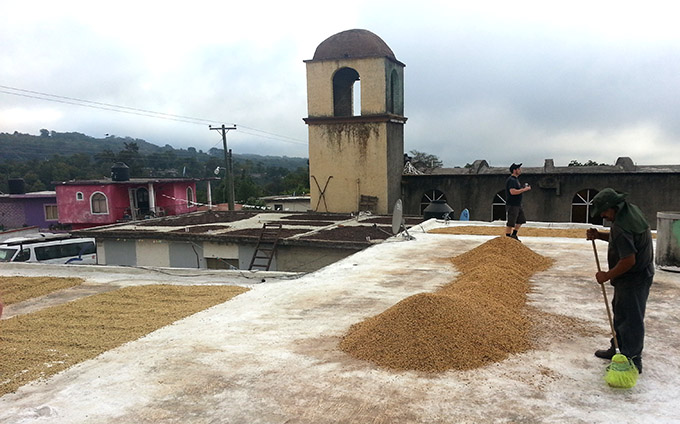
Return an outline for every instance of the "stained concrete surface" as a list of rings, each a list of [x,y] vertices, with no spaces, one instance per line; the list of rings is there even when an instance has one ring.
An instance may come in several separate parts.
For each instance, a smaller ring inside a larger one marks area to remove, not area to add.
[[[226,284],[249,287],[257,284],[294,279],[303,274],[287,272],[268,272],[236,270],[203,270],[172,268],[109,266],[53,265],[22,263],[0,263],[0,276],[23,276],[32,277],[49,276],[70,278],[74,277],[83,278],[84,284],[56,291],[37,298],[30,299],[16,304],[6,305],[1,319],[5,319],[75,300],[86,296],[115,290],[122,287],[147,284],[204,285],[221,285]]]
[[[324,269],[296,278],[273,278],[266,283],[250,284],[250,291],[64,371],[46,381],[34,382],[0,398],[0,423],[334,423],[534,423],[680,422],[680,414],[674,405],[680,393],[680,365],[677,306],[680,292],[680,274],[658,270],[648,304],[644,371],[635,388],[628,390],[612,389],[602,380],[607,363],[591,353],[607,343],[609,329],[599,285],[594,282],[595,265],[591,243],[578,239],[525,237],[523,243],[538,253],[555,258],[555,266],[534,276],[530,304],[546,311],[584,319],[600,330],[601,336],[574,338],[559,332],[537,349],[479,369],[435,374],[390,371],[353,358],[337,349],[337,343],[350,325],[381,312],[409,295],[432,290],[455,279],[456,271],[447,259],[481,244],[491,237],[424,234],[417,229],[410,230],[415,240],[393,239],[358,253]],[[132,269],[134,281],[154,281],[158,272]],[[93,275],[92,284],[106,284],[106,278]],[[127,285],[123,273],[110,280]],[[175,281],[166,274],[156,282]],[[606,244],[598,244],[603,260]]]

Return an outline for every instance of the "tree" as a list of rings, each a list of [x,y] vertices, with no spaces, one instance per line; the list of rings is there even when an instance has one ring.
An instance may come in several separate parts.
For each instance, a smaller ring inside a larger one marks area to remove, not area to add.
[[[201,176],[208,177],[221,177],[223,174],[220,173],[225,171],[219,168],[224,166],[224,164],[219,158],[214,157],[210,157],[203,163],[203,175]],[[217,169],[217,172],[214,171]]]
[[[182,166],[182,177],[198,177],[202,176],[201,167],[199,163],[196,159],[192,157],[193,158],[188,158],[180,159]]]
[[[124,150],[120,151],[118,155],[118,161],[125,163],[129,167],[131,176],[141,176],[141,172],[143,165],[143,159],[139,152],[139,145],[135,142],[124,142]]]
[[[110,176],[112,166],[117,162],[124,162],[129,168],[131,177],[172,177],[183,176],[197,178],[222,178],[225,172],[222,151],[218,149],[210,149],[218,155],[200,152],[192,147],[182,150],[175,150],[170,146],[154,149],[145,141],[128,137],[122,138],[110,135],[98,140],[80,133],[60,133],[44,129],[39,136],[15,132],[11,134],[0,132],[0,191],[7,192],[7,178],[25,178],[27,191],[44,190],[54,190],[54,181],[101,179]],[[308,159],[253,155],[234,155],[233,160],[237,200],[247,200],[250,204],[249,198],[290,193],[309,193]],[[219,201],[223,201],[223,187],[213,180],[213,196]]]
[[[238,202],[243,203],[247,202],[248,199],[261,197],[263,195],[263,191],[261,187],[254,182],[252,178],[247,175],[244,170],[240,177],[235,179],[235,197]]]
[[[23,178],[25,182],[25,186],[26,192],[30,192],[41,191],[46,190],[46,187],[40,179],[36,173],[31,171],[23,175]]]
[[[310,189],[309,184],[309,173],[308,168],[299,167],[294,171],[289,173],[283,178],[284,194],[290,194],[303,195],[309,193]]]
[[[572,160],[568,165],[568,167],[585,166],[605,166],[608,164],[604,163],[597,163],[596,161],[590,160],[589,160],[585,163],[581,163],[576,160]]]
[[[411,160],[411,164],[417,169],[422,172],[426,173],[430,172],[435,169],[441,168],[443,166],[443,162],[435,155],[422,152],[415,150],[410,150]]]
[[[94,155],[94,161],[96,166],[97,174],[106,175],[110,175],[110,170],[113,165],[116,161],[116,156],[114,152],[107,149],[103,151]]]

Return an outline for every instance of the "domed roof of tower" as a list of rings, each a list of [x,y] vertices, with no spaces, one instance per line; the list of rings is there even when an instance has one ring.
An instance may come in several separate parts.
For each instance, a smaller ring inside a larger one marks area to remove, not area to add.
[[[324,40],[317,48],[314,55],[313,60],[328,60],[354,58],[381,57],[386,57],[398,62],[393,52],[387,44],[379,37],[375,34],[367,30],[361,29],[353,29],[338,33]]]

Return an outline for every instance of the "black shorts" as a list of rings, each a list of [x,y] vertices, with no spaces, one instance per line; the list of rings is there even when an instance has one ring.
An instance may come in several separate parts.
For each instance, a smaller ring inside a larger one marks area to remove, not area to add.
[[[522,206],[516,206],[506,205],[507,222],[506,225],[508,227],[515,227],[516,225],[520,225],[526,223],[526,219],[523,210]]]

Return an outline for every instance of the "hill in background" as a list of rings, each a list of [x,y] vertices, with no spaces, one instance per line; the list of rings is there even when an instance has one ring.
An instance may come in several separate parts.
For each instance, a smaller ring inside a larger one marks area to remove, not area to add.
[[[148,142],[142,139],[128,137],[108,136],[104,138],[97,138],[75,132],[59,133],[54,131],[42,130],[40,136],[16,132],[12,134],[6,133],[0,133],[0,162],[25,162],[35,160],[48,160],[57,155],[62,156],[70,156],[78,154],[85,154],[92,156],[106,152],[118,152],[126,149],[126,144],[136,143],[140,155],[166,154],[170,153],[179,158],[184,157],[189,157],[206,160],[211,157],[223,158],[223,149],[213,148],[206,152],[190,147],[186,149],[176,149],[168,144],[162,147]],[[290,170],[307,166],[307,158],[280,156],[264,156],[253,154],[233,154],[234,162],[247,161],[261,162],[266,166],[275,166]]]
[[[40,135],[0,133],[0,193],[7,192],[9,179],[24,178],[26,191],[54,190],[55,182],[77,180],[107,178],[114,163],[122,162],[129,166],[131,177],[180,177],[220,179],[214,191],[216,201],[223,201],[225,168],[224,149],[211,148],[207,153],[194,148],[176,149],[169,145],[161,147],[140,139],[112,136],[97,138],[74,132],[60,133],[54,131],[42,130]],[[232,159],[235,188],[237,200],[246,201],[266,195],[309,192],[308,158],[277,156],[262,156],[254,154],[233,154]]]

